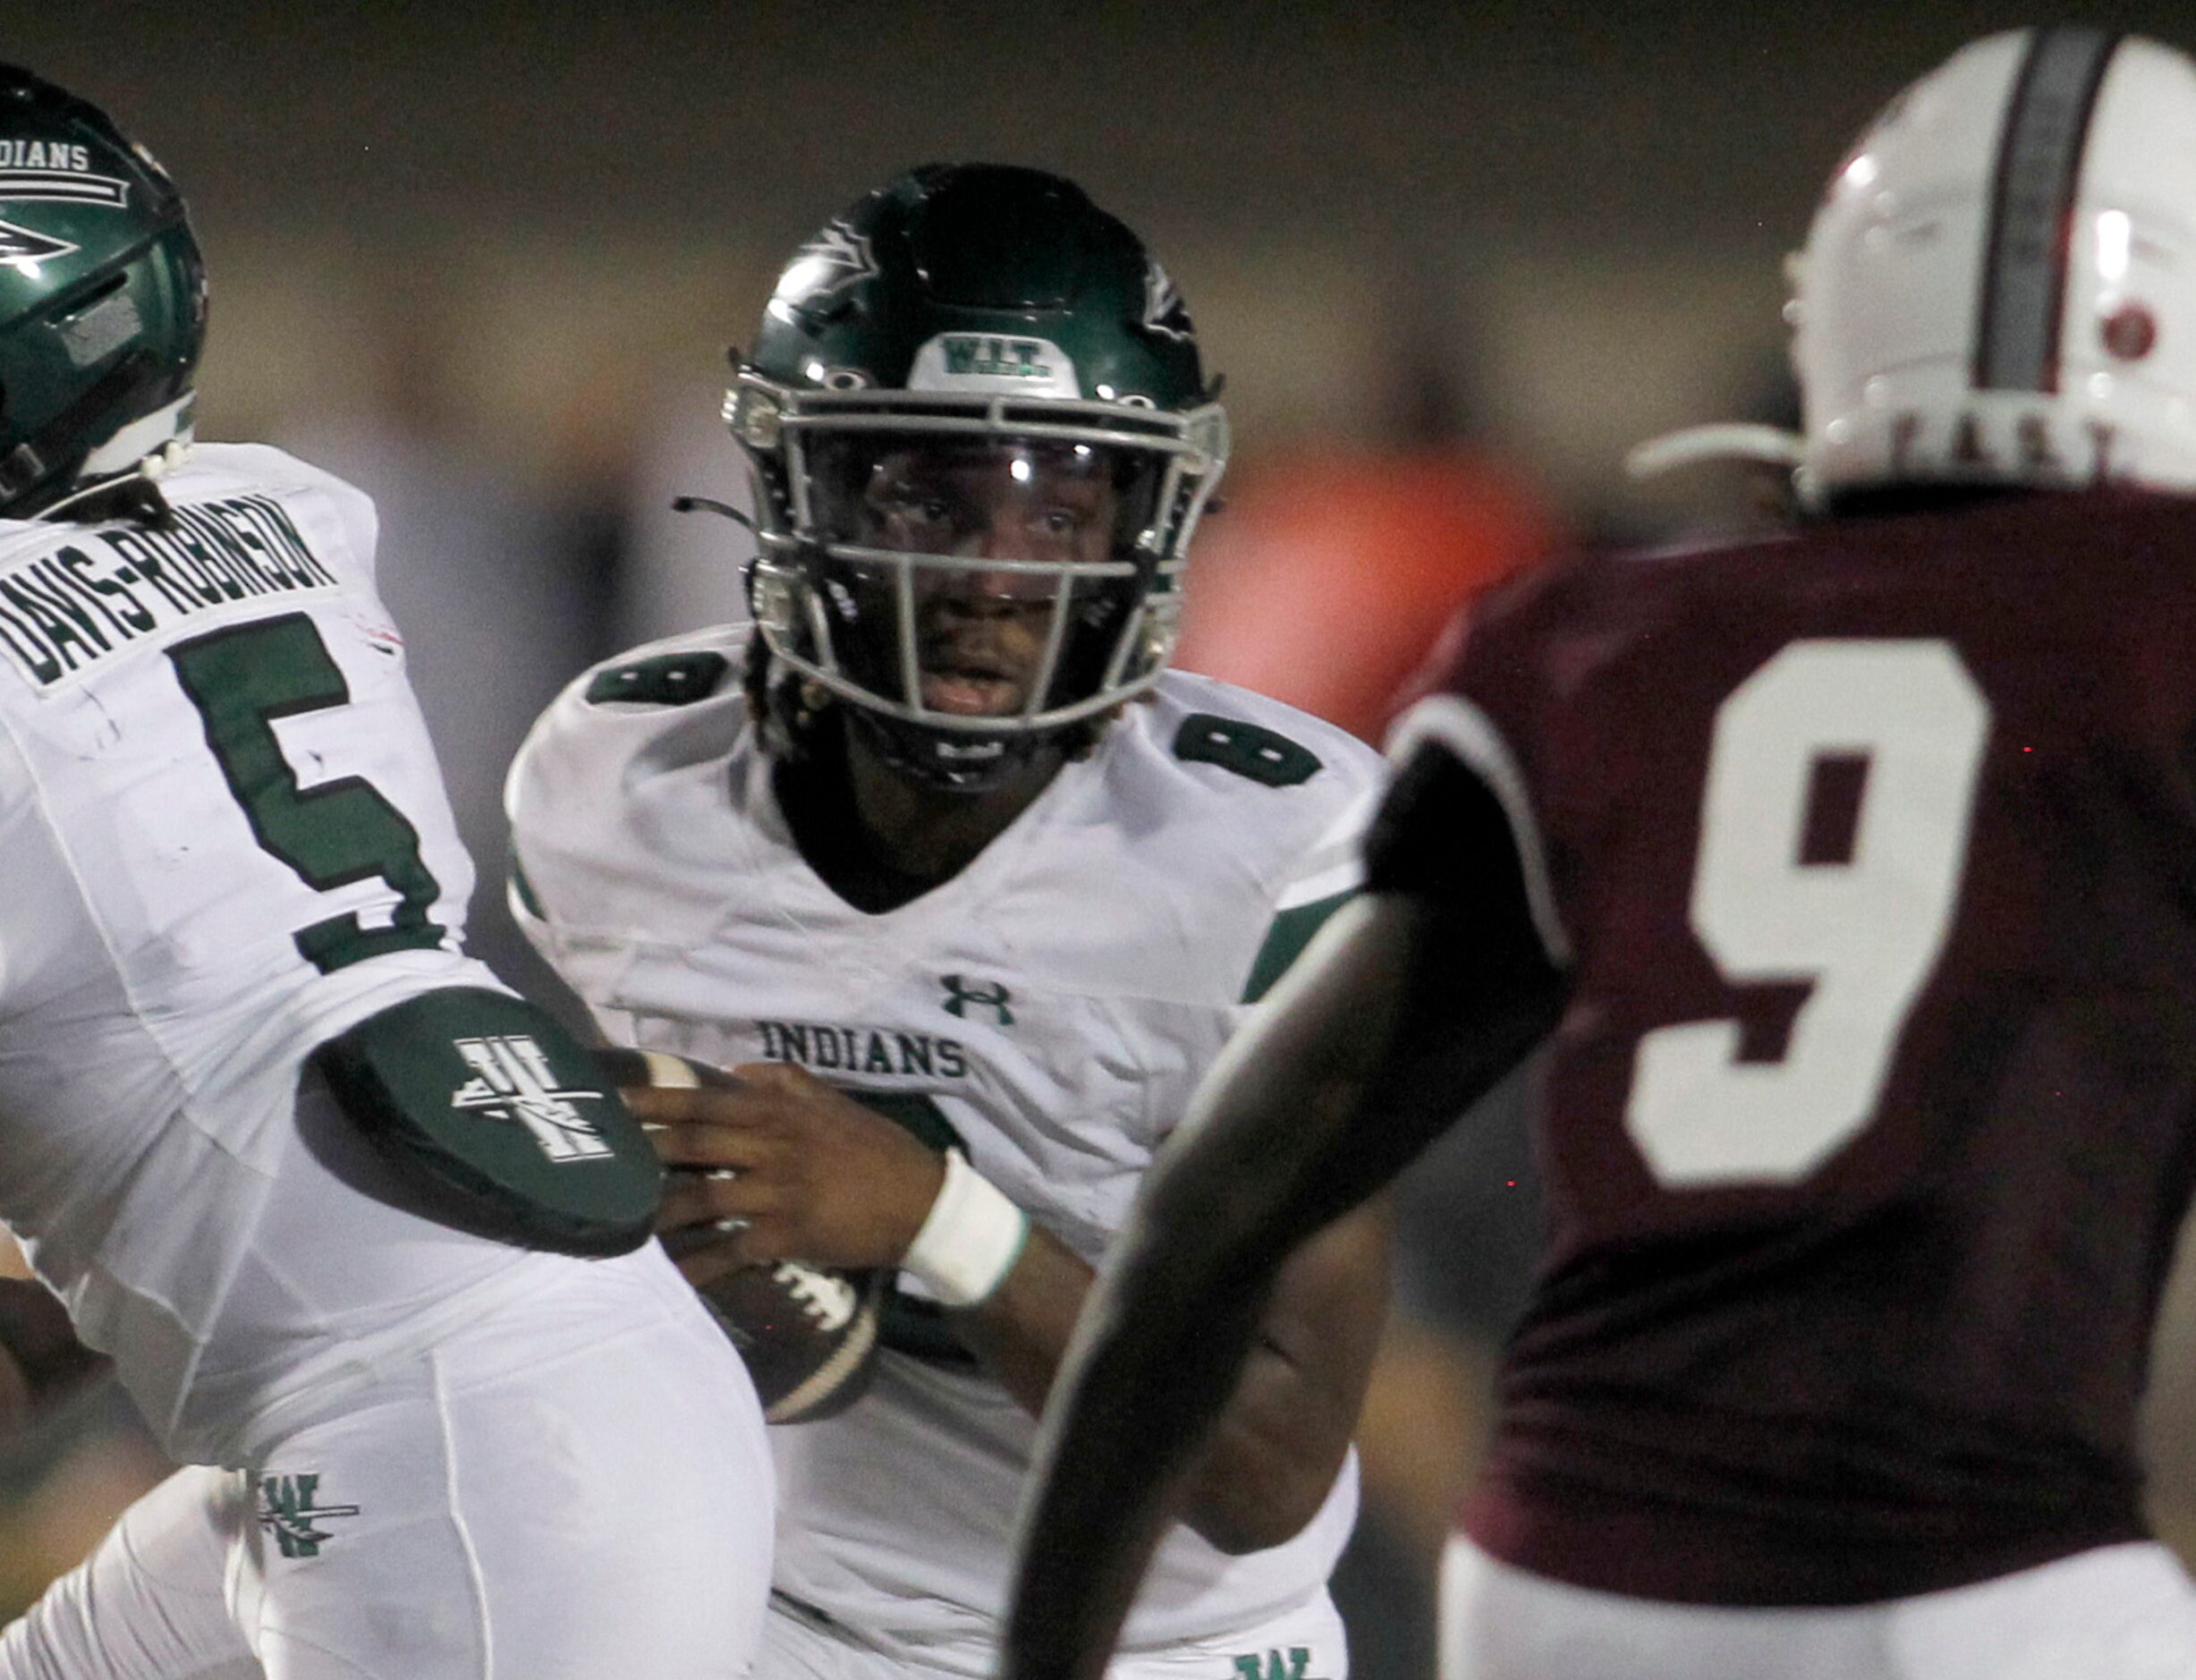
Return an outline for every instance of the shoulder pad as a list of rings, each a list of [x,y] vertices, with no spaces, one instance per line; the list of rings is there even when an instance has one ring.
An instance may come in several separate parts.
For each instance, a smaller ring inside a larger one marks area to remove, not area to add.
[[[717,690],[731,665],[725,656],[713,651],[699,650],[657,656],[615,666],[600,672],[589,684],[584,698],[590,704],[622,702],[662,705],[683,705],[707,698]]]

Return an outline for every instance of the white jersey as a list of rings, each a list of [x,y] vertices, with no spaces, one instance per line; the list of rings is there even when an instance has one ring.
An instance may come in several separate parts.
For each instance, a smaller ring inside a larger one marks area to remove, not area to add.
[[[434,1335],[437,1311],[479,1284],[549,1260],[442,1228],[347,1187],[375,1184],[378,1164],[349,1135],[301,1139],[293,1117],[303,1058],[327,1038],[403,997],[440,986],[496,984],[458,949],[472,871],[451,826],[428,739],[405,681],[402,642],[372,590],[372,505],[355,489],[272,448],[206,445],[162,487],[177,514],[173,530],[0,522],[0,1213],[178,1457],[245,1463],[277,1421],[369,1374],[378,1353]]]
[[[1383,773],[1378,757],[1350,736],[1282,705],[1210,679],[1170,672],[961,874],[896,910],[869,915],[842,901],[801,859],[777,804],[738,679],[742,632],[720,629],[655,644],[584,676],[543,717],[513,768],[509,788],[521,921],[615,1039],[716,1063],[795,1062],[866,1097],[932,1139],[958,1139],[979,1170],[1083,1258],[1095,1262],[1120,1228],[1152,1157],[1248,1005],[1330,908],[1359,884],[1355,844]],[[1009,1527],[1030,1457],[1036,1424],[987,1373],[903,1311],[869,1395],[835,1420],[773,1430],[782,1494],[776,1587],[883,1643],[994,1642],[1007,1587]],[[1355,1517],[1353,1457],[1310,1528],[1282,1548],[1229,1558],[1183,1527],[1164,1545],[1126,1632],[1130,1644],[1165,1643],[1253,1625],[1318,1595]]]

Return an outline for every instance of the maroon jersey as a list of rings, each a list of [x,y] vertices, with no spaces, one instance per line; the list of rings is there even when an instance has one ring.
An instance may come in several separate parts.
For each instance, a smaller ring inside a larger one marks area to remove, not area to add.
[[[1495,1555],[1547,1575],[1647,1597],[1734,1604],[1855,1603],[1958,1585],[2143,1533],[2132,1435],[2152,1320],[2196,1159],[2196,500],[2102,494],[2016,498],[1951,513],[1837,524],[1748,547],[1574,563],[1518,584],[1481,610],[1441,692],[1411,716],[1504,795],[1536,885],[1539,926],[1575,987],[1547,1065],[1539,1134],[1551,1242],[1533,1302],[1507,1353],[1499,1434],[1465,1524]]]

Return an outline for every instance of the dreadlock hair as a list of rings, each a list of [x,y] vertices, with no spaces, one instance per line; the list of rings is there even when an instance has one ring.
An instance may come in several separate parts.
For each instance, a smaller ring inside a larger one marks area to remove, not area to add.
[[[741,678],[749,713],[765,753],[777,762],[800,762],[810,756],[810,742],[819,720],[829,703],[829,697],[817,685],[791,672],[777,674],[770,650],[759,633],[751,634],[742,652]]]

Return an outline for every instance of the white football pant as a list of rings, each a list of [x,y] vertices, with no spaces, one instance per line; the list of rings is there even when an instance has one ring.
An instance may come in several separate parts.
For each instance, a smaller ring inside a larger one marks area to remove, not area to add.
[[[1344,1629],[1331,1601],[1323,1594],[1317,1599],[1247,1630],[1117,1655],[1106,1671],[1106,1680],[1347,1680],[1348,1664]],[[919,1648],[895,1640],[893,1655],[780,1595],[772,1599],[755,1680],[988,1680],[995,1671],[995,1651],[987,1642],[942,1639]]]
[[[759,1407],[739,1358],[658,1252],[584,1268],[582,1284],[497,1305],[481,1322],[398,1365],[340,1414],[294,1430],[250,1472],[184,1469],[130,1509],[97,1550],[0,1637],[0,1680],[745,1680],[759,1638],[770,1568],[774,1474]]]
[[[2156,1544],[2127,1544],[2098,1548],[1974,1585],[1876,1604],[1837,1608],[1737,1608],[1658,1602],[1580,1588],[1508,1566],[1459,1536],[1446,1548],[1441,1582],[1441,1680],[2186,1680],[2196,1674],[2196,1590],[2172,1554]]]

